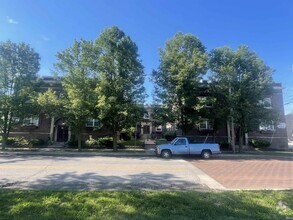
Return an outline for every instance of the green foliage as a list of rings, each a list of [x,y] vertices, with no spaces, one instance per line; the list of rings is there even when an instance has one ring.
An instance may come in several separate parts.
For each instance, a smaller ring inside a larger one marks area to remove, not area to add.
[[[7,145],[11,147],[23,148],[32,147],[38,147],[43,146],[47,143],[42,139],[32,139],[28,140],[27,138],[21,137],[9,137],[7,140]]]
[[[171,142],[169,141],[168,141],[165,139],[157,139],[156,141],[156,145],[165,144],[167,144]]]
[[[39,94],[37,98],[37,102],[41,107],[42,110],[47,116],[52,117],[61,117],[63,114],[64,110],[63,110],[64,108],[62,99],[58,97],[57,92],[49,88],[46,92],[42,93]]]
[[[134,141],[136,140],[125,140],[127,141],[123,141],[122,144],[126,147],[136,146],[139,147],[143,147],[143,142],[139,140]]]
[[[100,148],[104,148],[113,149],[113,137],[111,137],[105,136],[107,137],[102,137],[97,139],[97,140],[99,147]],[[125,144],[119,143],[118,142],[117,147],[121,149],[125,148],[124,145]]]
[[[126,34],[115,26],[104,31],[95,42],[96,51],[99,55],[97,67],[99,74],[99,80],[96,87],[97,97],[97,104],[98,116],[104,126],[110,129],[113,133],[113,138],[114,150],[116,150],[117,137],[119,132],[124,128],[134,126],[142,116],[142,107],[137,105],[144,102],[145,94],[145,90],[143,86],[144,80],[144,76],[143,67],[139,58],[137,46]]]
[[[258,148],[266,148],[270,147],[271,143],[269,141],[261,139],[252,139],[252,142],[251,143],[253,147]]]
[[[10,137],[9,139],[8,137],[7,144],[13,147],[29,147],[30,142],[26,139],[23,137]]]
[[[260,119],[267,119],[273,117],[272,111],[263,107],[260,101],[261,101],[272,93],[272,70],[264,64],[264,63],[255,53],[250,51],[247,47],[241,46],[235,52],[228,47],[213,49],[210,54],[210,66],[212,73],[212,94],[216,97],[215,107],[215,111],[211,114],[216,123],[231,120],[231,117],[239,128],[238,131],[240,140],[242,140],[244,133],[251,131],[258,124]],[[239,143],[239,150],[241,151],[242,143]]]
[[[167,131],[164,135],[164,136],[167,141],[172,141],[175,137],[176,139],[176,133],[171,131]]]
[[[292,218],[293,214],[293,191],[272,191],[268,190],[260,191],[235,191],[213,192],[177,192],[155,191],[54,191],[26,190],[22,191],[18,190],[8,190],[0,189],[0,214],[1,218],[9,220],[32,219],[45,219],[49,220],[62,219],[74,219],[78,220],[87,219],[189,219],[223,219],[236,220],[241,219],[245,220],[254,219],[273,219],[284,220]]]
[[[155,84],[155,92],[157,101],[165,106],[166,109],[171,109],[172,114],[169,114],[174,121],[178,122],[177,126],[185,132],[190,128],[194,127],[195,123],[198,119],[198,113],[196,109],[197,102],[197,98],[199,95],[199,82],[200,80],[206,72],[207,68],[208,55],[206,53],[206,49],[197,37],[190,34],[185,35],[181,33],[177,33],[171,40],[167,41],[164,49],[160,50],[160,64],[157,70],[153,71],[152,78]]]
[[[90,136],[89,139],[88,138],[85,142],[85,145],[92,148],[93,147],[97,146],[98,145],[98,141],[93,138]]]
[[[0,121],[0,132],[4,138],[2,140],[2,148],[5,148],[7,138],[12,127],[13,127],[22,119],[38,113],[38,109],[35,104],[34,100],[36,95],[37,79],[37,73],[39,70],[39,63],[40,57],[29,45],[22,43],[17,44],[10,41],[0,42],[0,110],[1,114]]]
[[[42,139],[32,139],[28,142],[32,144],[32,146],[36,147],[43,146],[46,144],[46,143],[47,142]]]
[[[82,40],[80,41],[75,41],[73,46],[57,54],[58,61],[55,66],[57,71],[63,75],[63,80],[62,84],[65,93],[62,99],[64,114],[67,123],[76,134],[78,141],[78,149],[81,150],[81,132],[88,119],[93,117],[96,97],[96,93],[94,91],[97,82],[96,75],[97,74],[96,67],[96,63],[98,59],[94,51],[92,42]],[[45,98],[49,98],[47,100],[53,99],[53,103],[59,106],[59,102],[55,98],[55,93],[49,90]]]
[[[134,132],[129,132],[125,131],[127,132],[121,132],[120,134],[120,138],[126,141],[131,140],[131,136],[133,133]]]
[[[66,145],[70,148],[78,148],[78,141],[76,140],[71,140],[67,142],[66,141]],[[81,141],[81,145],[83,148],[84,144],[84,141]]]

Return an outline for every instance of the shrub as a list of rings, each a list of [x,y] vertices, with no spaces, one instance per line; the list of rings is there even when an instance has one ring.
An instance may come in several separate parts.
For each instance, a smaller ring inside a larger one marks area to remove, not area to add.
[[[172,141],[175,137],[176,139],[176,134],[173,132],[166,132],[164,135],[164,136],[167,141]]]
[[[120,134],[120,138],[124,140],[125,141],[131,140],[131,135],[127,132],[123,132]]]
[[[99,138],[97,139],[99,147],[104,148],[113,149],[113,138],[111,137],[106,136],[106,137]],[[122,149],[126,147],[121,143],[117,143],[117,147],[120,149]]]
[[[266,148],[270,147],[271,143],[270,142],[266,140],[256,139],[252,139],[252,143],[251,141],[253,147],[258,148]]]
[[[9,145],[13,147],[29,147],[29,141],[23,137],[9,137],[7,141],[7,145]]]
[[[46,142],[42,139],[31,139],[30,142],[32,145],[33,146],[41,146],[45,145]]]
[[[85,142],[85,145],[89,147],[93,147],[98,145],[98,141],[92,138],[92,136],[90,136],[89,139],[88,138]]]
[[[106,136],[106,137],[99,138],[97,139],[98,143],[99,146],[102,147],[107,147],[105,148],[112,147],[113,145],[113,138],[111,137]]]
[[[222,150],[227,150],[231,149],[231,145],[227,142],[222,142],[220,143],[219,143],[221,151]]]
[[[67,142],[66,145],[71,148],[77,148],[78,146],[78,141],[76,140],[71,140]],[[81,145],[83,146],[83,141]]]

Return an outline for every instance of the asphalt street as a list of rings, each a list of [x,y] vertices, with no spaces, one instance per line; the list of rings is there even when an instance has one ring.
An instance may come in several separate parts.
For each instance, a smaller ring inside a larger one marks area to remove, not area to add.
[[[12,154],[0,154],[0,188],[35,189],[68,190],[166,190],[196,190],[223,189],[223,186],[189,163],[178,158],[169,160],[153,157],[147,157],[87,156],[48,156],[24,154],[20,155]]]

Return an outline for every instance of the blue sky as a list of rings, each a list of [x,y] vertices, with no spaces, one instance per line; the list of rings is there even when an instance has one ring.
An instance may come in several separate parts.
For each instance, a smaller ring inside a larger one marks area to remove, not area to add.
[[[272,0],[245,0],[240,1],[230,0],[213,1],[209,0],[115,0],[17,0],[0,0],[0,41],[5,41],[9,39],[15,42],[25,42],[31,45],[41,56],[41,75],[50,75],[50,71],[56,61],[55,54],[59,51],[71,46],[74,40],[82,38],[88,40],[94,40],[106,27],[117,26],[133,39],[138,46],[140,55],[145,69],[145,73],[149,76],[152,70],[158,66],[159,60],[158,49],[163,47],[165,42],[178,32],[189,33],[197,35],[209,51],[215,47],[229,46],[234,49],[241,45],[247,45],[261,57],[275,72],[273,76],[274,80],[283,83],[284,103],[292,102],[285,105],[286,114],[293,111],[293,0],[282,0],[278,1]],[[148,78],[145,83],[149,97],[147,101],[151,103],[152,85]]]

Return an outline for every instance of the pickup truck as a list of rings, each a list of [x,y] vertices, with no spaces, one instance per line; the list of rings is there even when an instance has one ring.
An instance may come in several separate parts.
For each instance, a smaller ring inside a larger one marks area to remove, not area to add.
[[[222,153],[220,151],[219,144],[203,143],[189,143],[188,139],[184,137],[176,137],[171,143],[158,145],[156,147],[156,154],[159,155],[164,158],[169,158],[173,155],[201,155],[203,159],[208,159],[210,158],[212,154],[218,154]]]

